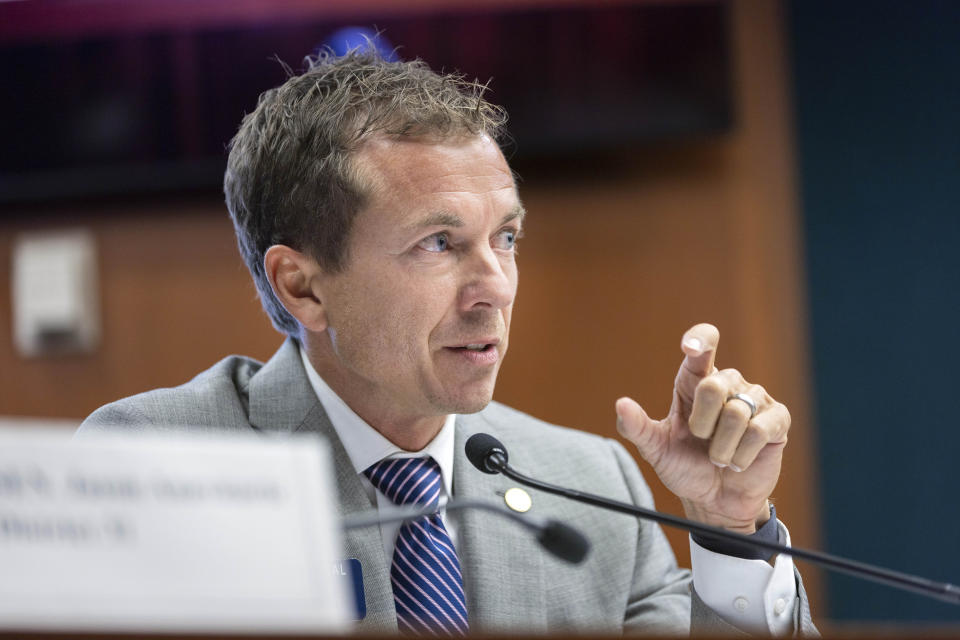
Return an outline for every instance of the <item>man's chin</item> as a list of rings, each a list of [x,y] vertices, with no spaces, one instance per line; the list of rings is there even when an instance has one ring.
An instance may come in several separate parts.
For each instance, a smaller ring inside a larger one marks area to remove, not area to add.
[[[463,415],[477,413],[487,407],[492,400],[492,396],[485,397],[485,399],[462,405],[458,410],[449,412]]]
[[[447,414],[460,414],[462,415],[476,413],[481,411],[489,405],[492,400],[493,387],[467,395],[461,395],[455,398],[449,398],[447,402],[443,403]]]

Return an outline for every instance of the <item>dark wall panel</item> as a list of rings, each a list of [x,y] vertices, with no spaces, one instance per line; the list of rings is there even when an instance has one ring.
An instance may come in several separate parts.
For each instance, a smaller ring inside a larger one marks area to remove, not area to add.
[[[0,155],[0,205],[81,196],[220,188],[227,145],[244,113],[254,110],[259,92],[283,82],[286,73],[278,59],[298,70],[305,56],[327,44],[341,50],[342,41],[332,37],[348,28],[380,29],[382,48],[404,59],[422,58],[435,69],[456,70],[491,85],[489,99],[508,108],[514,144],[507,144],[508,155],[530,159],[560,153],[570,156],[621,149],[637,143],[707,136],[728,130],[732,120],[726,3],[710,0],[692,3],[611,5],[515,9],[506,7],[373,17],[317,14],[298,22],[266,17],[262,23],[174,29],[162,27],[115,30],[89,37],[65,37],[4,41],[0,27],[0,75],[13,100],[0,101],[0,137],[11,152]],[[118,2],[113,13],[137,15],[157,0],[135,3]],[[0,24],[7,13],[23,9],[0,2]],[[197,2],[198,21],[206,4]]]
[[[791,11],[802,201],[806,224],[818,419],[825,546],[833,552],[954,583],[960,581],[960,463],[960,418],[957,413],[960,295],[960,4],[944,0],[843,2],[793,1]],[[834,620],[960,620],[960,608],[842,577],[832,576],[828,584]]]

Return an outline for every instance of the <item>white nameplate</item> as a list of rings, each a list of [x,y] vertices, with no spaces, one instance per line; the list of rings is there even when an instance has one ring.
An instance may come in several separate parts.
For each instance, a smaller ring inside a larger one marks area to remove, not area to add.
[[[339,523],[331,497],[335,494],[326,444],[317,438],[93,436],[75,440],[61,430],[0,428],[0,629],[29,629],[318,633],[331,635],[347,630],[354,606],[339,580],[332,579],[333,567],[341,560]]]

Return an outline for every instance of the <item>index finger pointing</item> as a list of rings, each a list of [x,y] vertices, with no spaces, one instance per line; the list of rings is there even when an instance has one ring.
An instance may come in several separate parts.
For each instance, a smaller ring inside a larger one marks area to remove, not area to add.
[[[687,373],[700,378],[704,377],[712,373],[714,369],[715,356],[719,340],[719,330],[713,325],[706,323],[701,323],[691,328],[684,334],[681,344],[681,349],[685,355],[680,374]]]

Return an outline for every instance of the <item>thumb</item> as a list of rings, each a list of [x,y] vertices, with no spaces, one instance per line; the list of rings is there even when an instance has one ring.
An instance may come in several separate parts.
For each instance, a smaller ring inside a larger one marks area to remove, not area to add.
[[[662,447],[664,425],[660,422],[651,419],[643,408],[635,401],[627,396],[617,400],[615,404],[617,416],[617,427],[620,434],[632,442],[638,449],[641,455],[646,461],[652,463],[659,458],[659,454]]]

